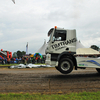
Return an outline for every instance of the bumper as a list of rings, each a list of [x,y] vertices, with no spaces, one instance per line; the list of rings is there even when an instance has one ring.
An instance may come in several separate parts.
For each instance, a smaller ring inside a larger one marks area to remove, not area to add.
[[[46,54],[46,58],[45,63],[47,65],[51,65],[51,54]]]
[[[45,64],[48,65],[54,66],[58,66],[58,61],[51,61],[51,54],[47,54],[46,57],[46,59]]]
[[[51,61],[50,60],[46,60],[45,63],[47,65],[51,65]]]

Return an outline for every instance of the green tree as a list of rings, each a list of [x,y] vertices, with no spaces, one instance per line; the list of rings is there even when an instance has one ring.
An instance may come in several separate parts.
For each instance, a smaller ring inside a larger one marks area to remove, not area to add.
[[[14,58],[17,57],[17,52],[14,52],[13,55]]]
[[[91,48],[95,50],[99,51],[99,47],[95,45],[91,45],[90,49]]]
[[[22,57],[22,52],[18,50],[17,53],[17,57]]]
[[[22,56],[26,54],[26,52],[24,51],[22,51]]]
[[[27,52],[18,50],[17,53],[17,57],[21,57],[26,54],[26,53]]]

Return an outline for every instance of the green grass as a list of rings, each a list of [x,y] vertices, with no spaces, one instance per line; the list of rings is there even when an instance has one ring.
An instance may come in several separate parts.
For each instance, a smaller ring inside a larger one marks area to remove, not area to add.
[[[0,64],[0,66],[9,66],[16,65],[20,65],[18,64]]]
[[[27,93],[25,94],[21,93],[17,94],[13,93],[5,94],[0,94],[0,100],[100,100],[100,92],[83,92],[81,93],[77,93],[63,94],[50,94],[52,95],[48,94],[50,95],[46,94],[31,94]]]

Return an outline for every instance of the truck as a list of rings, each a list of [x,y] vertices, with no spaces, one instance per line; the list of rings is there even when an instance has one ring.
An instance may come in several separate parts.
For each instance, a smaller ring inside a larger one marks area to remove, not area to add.
[[[45,64],[48,65],[54,66],[55,68],[63,74],[67,74],[73,71],[73,69],[77,70],[79,68],[85,69],[86,68],[96,68],[97,72],[100,73],[100,60],[99,58],[87,57],[81,57],[76,55],[76,44],[77,40],[76,35],[76,30],[74,29],[70,29],[58,28],[56,25],[55,27],[50,29],[48,33],[49,39],[45,52],[46,52],[46,59]]]

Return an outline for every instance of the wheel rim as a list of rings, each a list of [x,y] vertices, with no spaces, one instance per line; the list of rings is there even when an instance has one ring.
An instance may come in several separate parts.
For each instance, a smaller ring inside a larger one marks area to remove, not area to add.
[[[66,71],[70,69],[70,63],[66,61],[65,61],[61,63],[61,69],[64,71]]]

